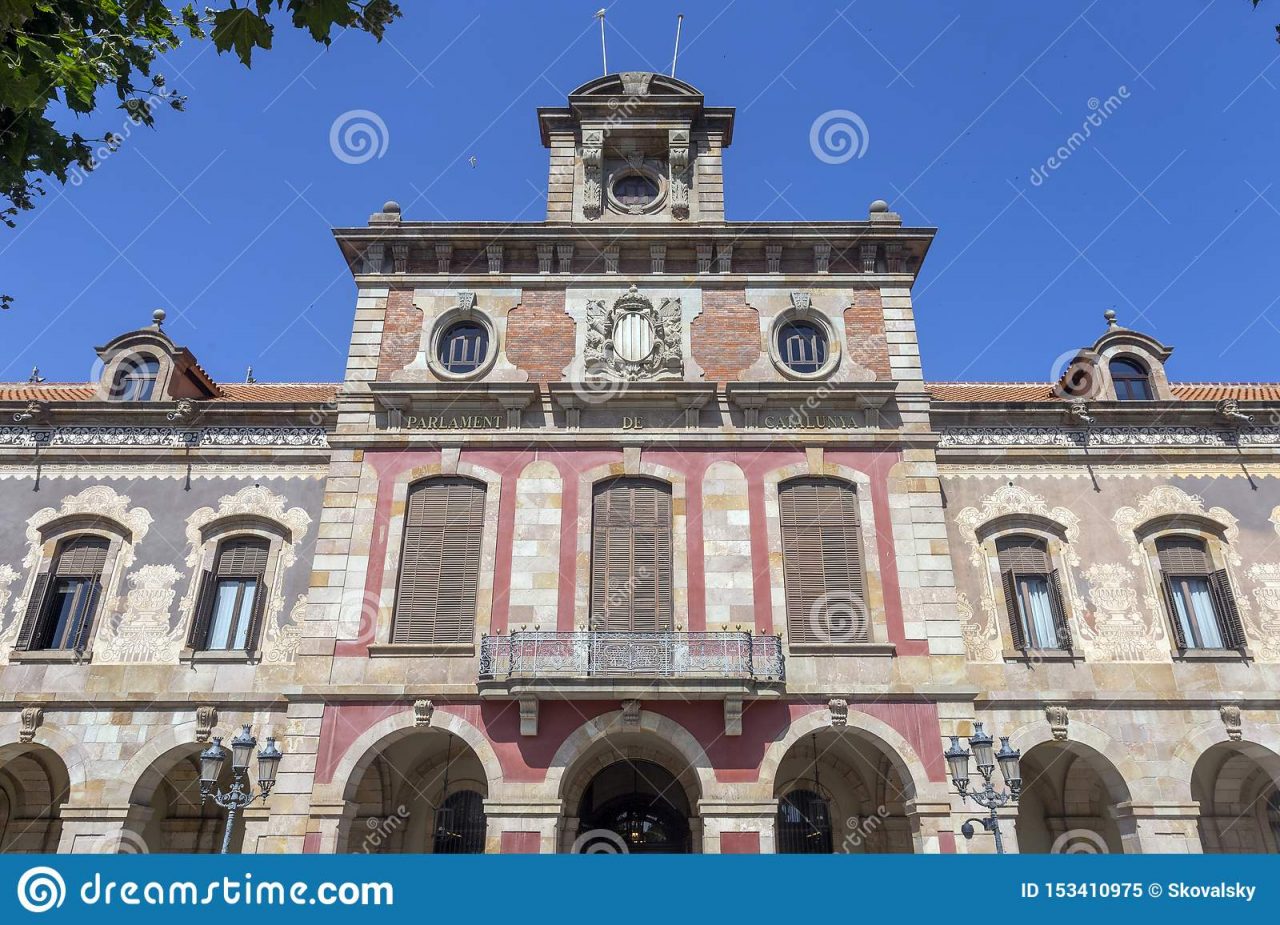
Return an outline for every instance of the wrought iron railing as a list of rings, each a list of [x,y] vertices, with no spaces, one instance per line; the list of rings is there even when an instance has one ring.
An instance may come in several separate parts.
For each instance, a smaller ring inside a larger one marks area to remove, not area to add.
[[[506,680],[512,678],[655,678],[738,679],[768,681],[784,681],[784,661],[780,637],[739,632],[635,632],[589,631],[571,632],[518,631],[504,636],[483,636],[480,653],[479,680]]]

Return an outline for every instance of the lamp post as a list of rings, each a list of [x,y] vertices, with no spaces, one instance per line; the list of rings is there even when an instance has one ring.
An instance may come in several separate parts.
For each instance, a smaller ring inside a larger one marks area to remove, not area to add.
[[[258,752],[257,774],[259,790],[256,794],[249,778],[249,766],[253,750],[258,743],[246,723],[231,741],[232,782],[228,791],[221,791],[216,787],[229,751],[223,746],[221,737],[213,737],[213,743],[200,754],[201,802],[210,799],[228,812],[221,853],[228,853],[235,819],[239,812],[260,798],[265,802],[275,782],[279,764],[283,756],[273,737],[268,737],[264,748]]]
[[[969,792],[969,765],[970,751],[959,744],[959,736],[951,735],[951,746],[944,752],[953,783],[963,800],[972,797],[975,803],[988,810],[988,816],[966,820],[960,829],[966,839],[972,839],[974,832],[973,822],[977,822],[993,834],[997,853],[1004,854],[1004,848],[996,810],[1019,799],[1022,783],[1019,766],[1021,752],[1010,747],[1008,737],[1002,737],[999,751],[994,750],[992,736],[984,731],[982,722],[976,722],[969,743],[977,768],[983,779],[982,789]],[[997,791],[992,782],[997,764],[1008,790]]]

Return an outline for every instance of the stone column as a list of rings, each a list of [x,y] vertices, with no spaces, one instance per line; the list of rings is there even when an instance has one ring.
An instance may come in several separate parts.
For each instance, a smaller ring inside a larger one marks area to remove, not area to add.
[[[561,812],[561,801],[516,800],[488,799],[483,802],[486,818],[486,853],[557,853],[557,830]],[[568,850],[562,846],[560,850]]]
[[[703,853],[714,854],[723,853],[722,835],[730,835],[728,842],[734,843],[733,851],[744,852],[750,840],[740,837],[746,833],[754,833],[758,838],[758,852],[764,854],[776,853],[775,828],[778,805],[777,800],[759,801],[746,800],[740,801],[710,800],[699,800],[698,813],[702,826],[701,849]]]
[[[304,850],[310,853],[332,854],[346,852],[351,820],[355,816],[356,806],[343,801],[331,803],[311,802]]]
[[[1140,803],[1128,802],[1119,804],[1115,810],[1115,818],[1120,830],[1124,853],[1203,853],[1198,827],[1200,811],[1198,803]]]

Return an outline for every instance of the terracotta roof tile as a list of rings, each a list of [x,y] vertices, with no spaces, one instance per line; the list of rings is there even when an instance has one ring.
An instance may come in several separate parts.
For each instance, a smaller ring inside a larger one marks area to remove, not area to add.
[[[1051,402],[1060,400],[1049,383],[1003,382],[941,382],[925,384],[935,402]],[[1280,401],[1280,383],[1172,383],[1171,388],[1176,398],[1187,401],[1217,401],[1228,398],[1244,401]]]
[[[224,396],[213,401],[254,402],[293,402],[297,403],[330,402],[335,398],[339,385],[334,383],[263,383],[220,384]],[[7,401],[91,401],[98,398],[96,383],[0,383],[0,400]]]

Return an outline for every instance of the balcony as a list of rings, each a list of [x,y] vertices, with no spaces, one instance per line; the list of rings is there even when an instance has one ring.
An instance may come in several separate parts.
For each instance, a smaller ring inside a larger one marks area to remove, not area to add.
[[[780,692],[785,678],[781,637],[740,632],[622,632],[600,631],[560,632],[525,631],[483,638],[480,653],[479,684],[482,694],[513,696],[543,691],[565,696],[590,696],[703,697],[757,695]]]

